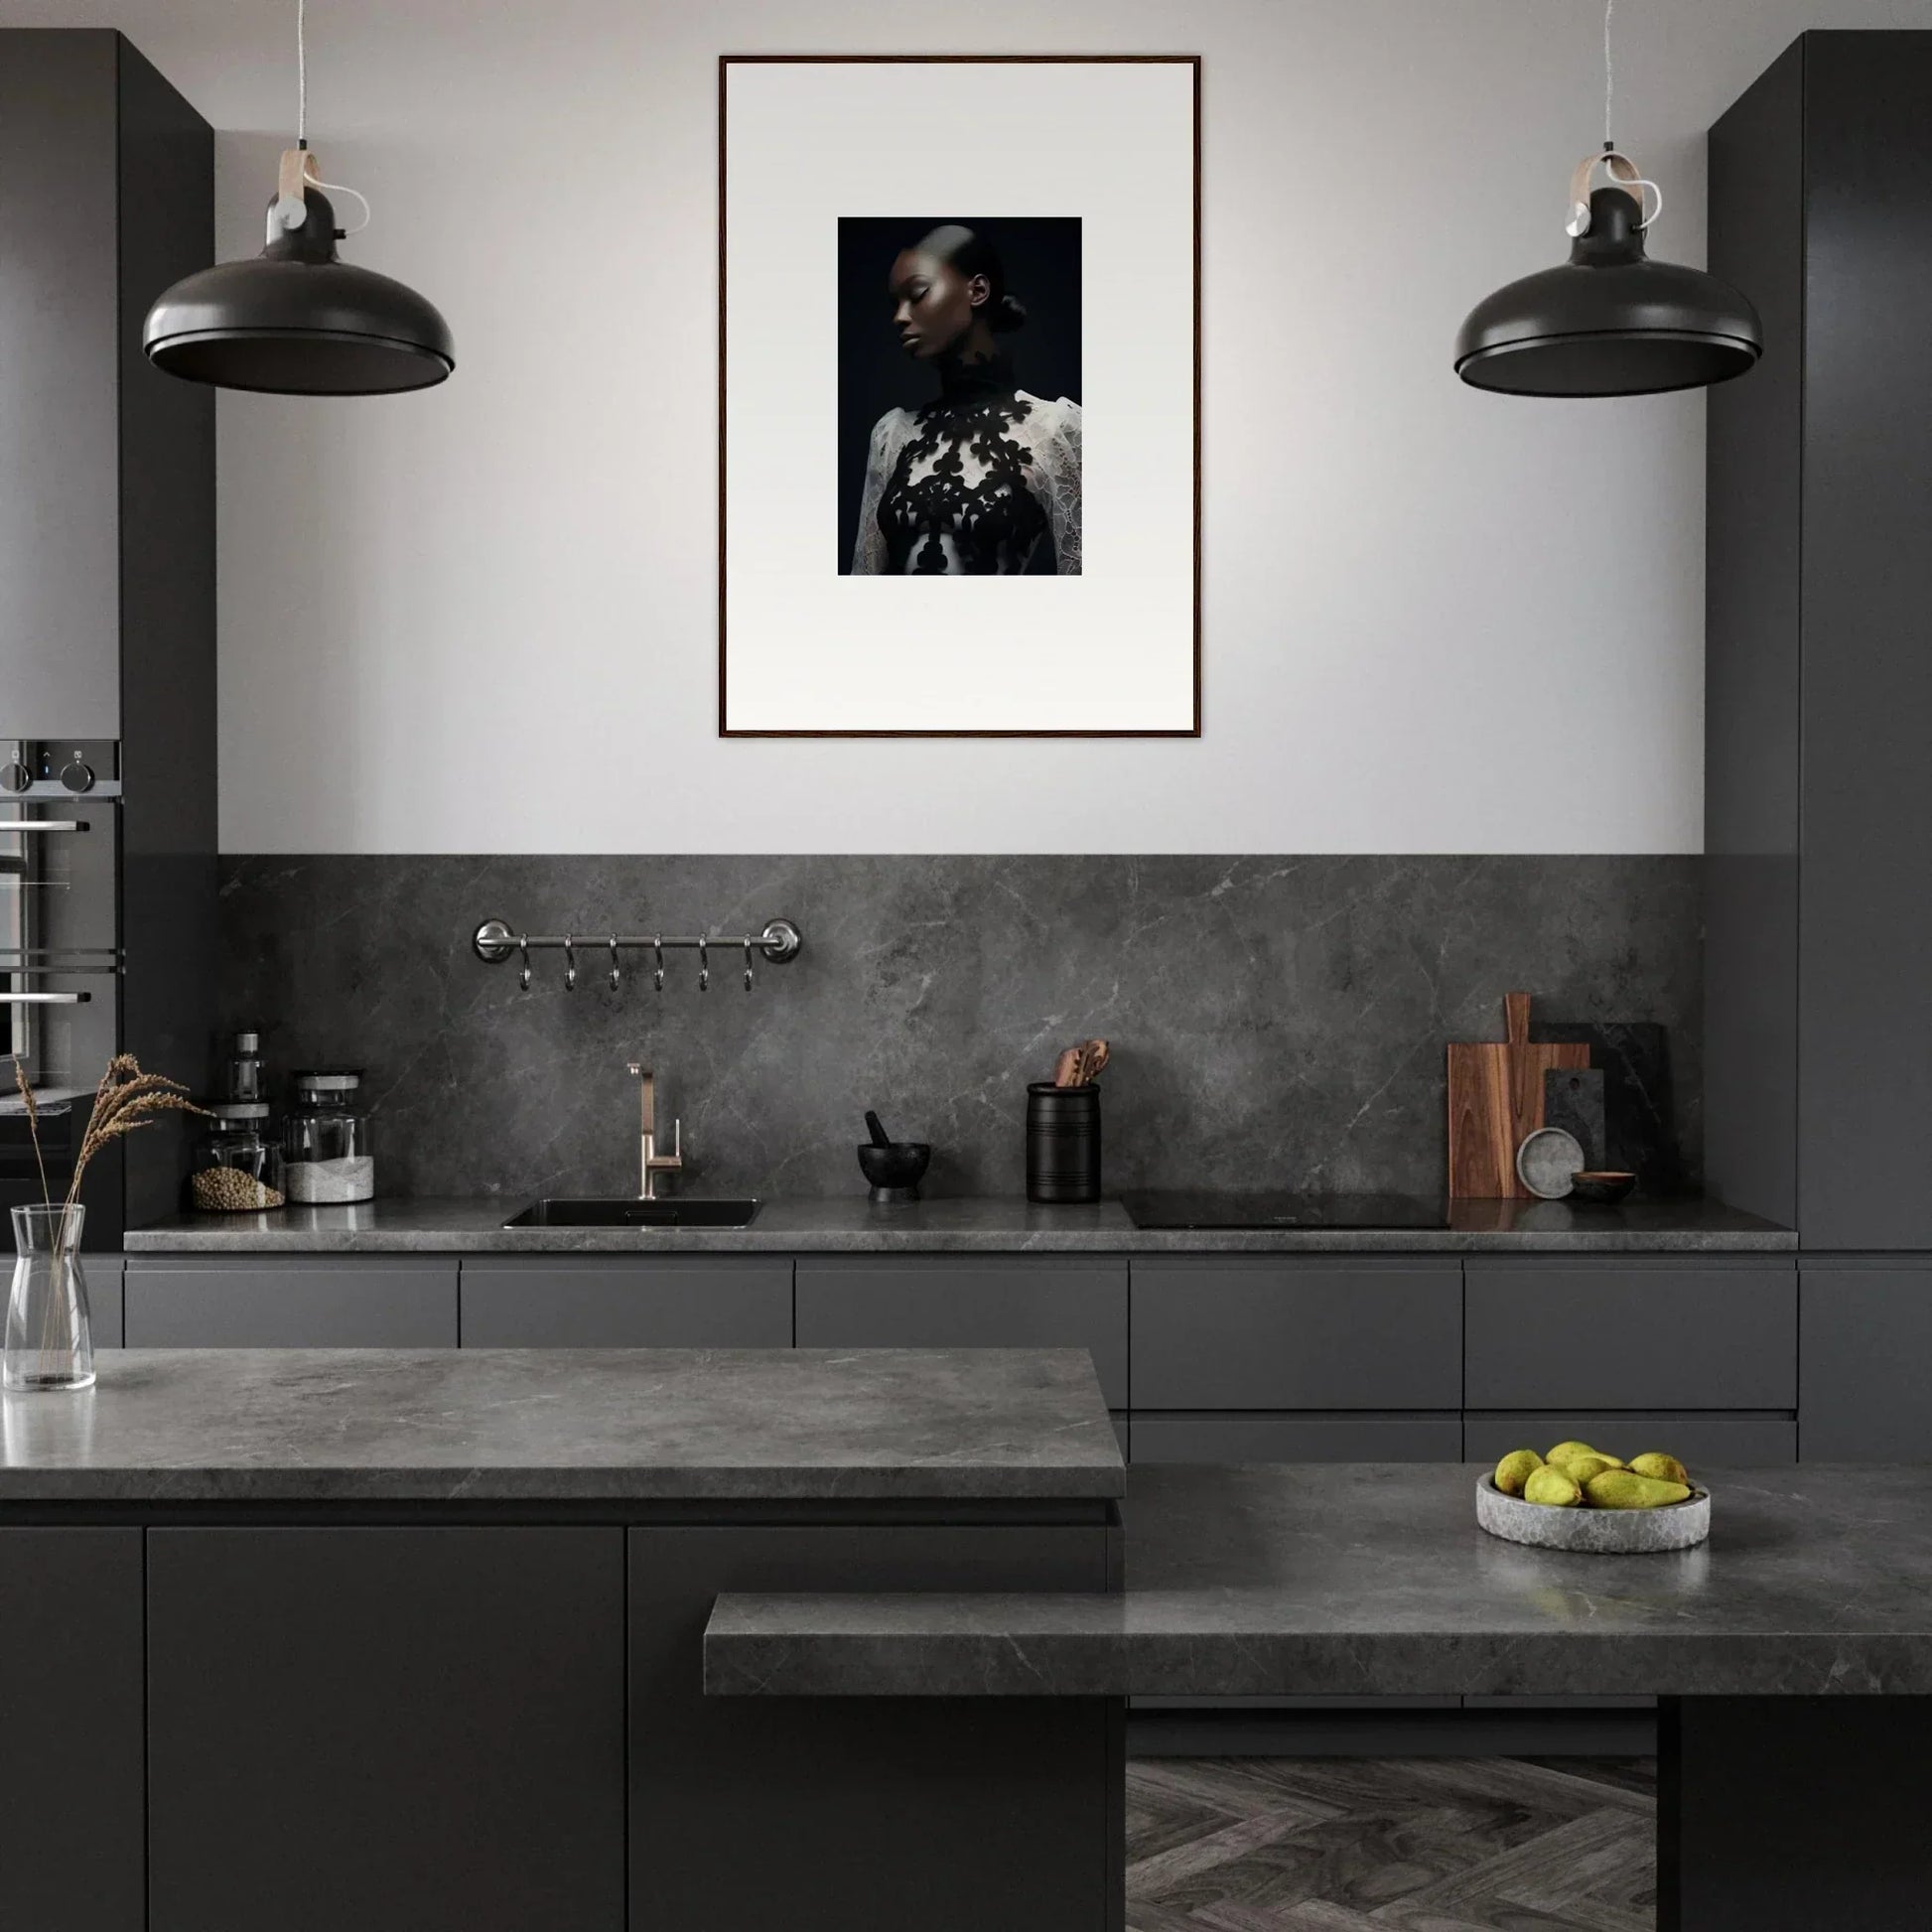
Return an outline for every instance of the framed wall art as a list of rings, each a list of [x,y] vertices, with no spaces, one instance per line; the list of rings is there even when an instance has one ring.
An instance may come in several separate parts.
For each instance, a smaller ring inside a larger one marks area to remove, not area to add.
[[[1199,733],[1199,61],[1193,57],[724,57],[720,64],[720,732],[726,736],[1193,736]]]

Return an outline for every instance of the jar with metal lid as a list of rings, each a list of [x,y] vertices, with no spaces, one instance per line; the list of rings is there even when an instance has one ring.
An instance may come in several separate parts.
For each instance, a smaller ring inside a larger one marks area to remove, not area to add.
[[[196,1149],[189,1185],[190,1199],[195,1209],[208,1211],[260,1211],[285,1205],[281,1144],[270,1128],[270,1108],[266,1102],[217,1101],[208,1104],[209,1122]]]
[[[311,1204],[339,1204],[371,1200],[375,1191],[375,1170],[369,1120],[358,1104],[362,1073],[359,1068],[314,1068],[292,1074],[295,1102],[286,1123],[283,1140],[285,1184],[290,1200]]]

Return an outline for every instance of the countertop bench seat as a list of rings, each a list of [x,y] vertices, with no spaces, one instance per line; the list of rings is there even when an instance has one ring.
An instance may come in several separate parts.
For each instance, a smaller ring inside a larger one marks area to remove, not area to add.
[[[1125,1592],[1118,1595],[723,1594],[705,1638],[706,1689],[711,1695],[1184,1696],[1510,1694],[1685,1696],[1932,1693],[1932,1488],[1920,1468],[1812,1465],[1790,1470],[1703,1472],[1714,1493],[1714,1536],[1700,1550],[1616,1559],[1537,1551],[1490,1538],[1472,1520],[1476,1465],[1136,1466],[1125,1505]]]

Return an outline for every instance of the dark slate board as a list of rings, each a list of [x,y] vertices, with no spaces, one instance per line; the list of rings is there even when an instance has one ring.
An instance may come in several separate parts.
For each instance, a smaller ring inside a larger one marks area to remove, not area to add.
[[[1571,1133],[1582,1148],[1587,1168],[1596,1172],[1608,1165],[1605,1125],[1604,1072],[1598,1065],[1585,1069],[1552,1068],[1545,1071],[1544,1125]]]
[[[1604,1137],[1603,1166],[1637,1173],[1639,1189],[1653,1196],[1681,1192],[1688,1186],[1687,1164],[1677,1135],[1667,1028],[1657,1023],[1579,1023],[1536,1021],[1531,1030],[1533,1038],[1554,1041],[1585,1041],[1590,1046],[1592,1067],[1603,1071]]]

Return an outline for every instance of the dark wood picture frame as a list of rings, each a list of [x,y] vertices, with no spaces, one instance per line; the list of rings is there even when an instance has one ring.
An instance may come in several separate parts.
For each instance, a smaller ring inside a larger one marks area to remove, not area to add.
[[[727,54],[718,57],[718,736],[755,739],[826,738],[1034,739],[1200,738],[1203,712],[1201,594],[1202,590],[1201,370],[1201,59],[1200,55],[1103,54],[1078,55],[1019,54],[1015,55]],[[731,728],[727,714],[727,580],[726,576],[727,413],[727,144],[728,72],[734,65],[851,65],[980,64],[985,65],[1176,65],[1192,69],[1192,718],[1189,726],[1146,729],[802,729]]]

